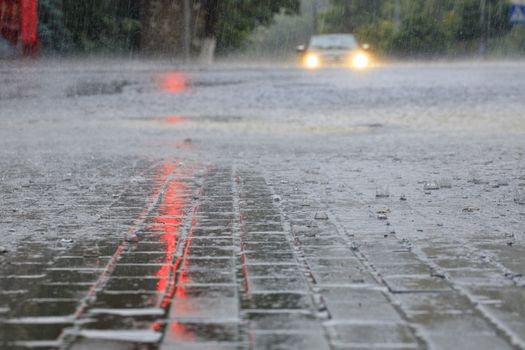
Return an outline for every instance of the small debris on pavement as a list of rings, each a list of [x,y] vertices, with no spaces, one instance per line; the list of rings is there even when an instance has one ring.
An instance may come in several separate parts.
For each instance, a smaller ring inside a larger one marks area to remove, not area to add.
[[[390,197],[389,188],[388,186],[379,186],[377,187],[376,188],[376,193],[375,197],[378,198],[386,198]]]
[[[514,202],[521,205],[525,204],[525,191],[524,191],[520,189],[516,189],[514,195]]]
[[[434,277],[442,279],[446,279],[446,277],[443,273],[435,271],[431,271],[431,277]]]
[[[400,200],[403,201],[407,201],[407,198],[405,194],[403,194],[400,196]]]
[[[0,246],[0,254],[4,254],[8,252],[7,248],[3,246]]]
[[[471,213],[475,212],[480,211],[480,208],[474,207],[466,207],[462,209],[462,212],[467,213]]]
[[[384,210],[379,210],[376,212],[377,216],[377,219],[382,220],[388,220],[388,218],[387,214],[388,214],[392,211],[389,209],[382,209]]]
[[[273,195],[272,197],[274,202],[279,202],[281,201],[281,197],[278,195]]]
[[[437,181],[427,181],[426,183],[425,181],[423,188],[425,191],[438,190],[440,189],[440,187]]]

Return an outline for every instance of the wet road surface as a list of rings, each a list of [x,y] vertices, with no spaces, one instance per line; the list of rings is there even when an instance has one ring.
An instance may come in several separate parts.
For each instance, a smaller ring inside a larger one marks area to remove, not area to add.
[[[525,65],[519,63],[421,64],[385,66],[369,72],[355,73],[334,69],[311,73],[289,67],[220,65],[212,67],[177,67],[165,62],[42,62],[32,66],[13,62],[0,66],[0,334],[3,349],[525,349],[525,121],[524,117]]]

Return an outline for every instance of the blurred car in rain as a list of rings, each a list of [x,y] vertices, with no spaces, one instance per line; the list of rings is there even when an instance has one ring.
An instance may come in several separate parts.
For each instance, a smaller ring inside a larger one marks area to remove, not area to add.
[[[296,48],[300,56],[300,61],[302,66],[309,69],[318,69],[324,67],[336,66],[341,67],[347,67],[358,70],[362,70],[368,68],[371,62],[368,43],[361,46],[352,34],[327,34],[312,36],[307,46],[301,45]]]

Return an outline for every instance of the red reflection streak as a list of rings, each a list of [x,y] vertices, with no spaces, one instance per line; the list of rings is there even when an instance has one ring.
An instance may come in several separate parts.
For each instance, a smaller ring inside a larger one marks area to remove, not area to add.
[[[181,298],[185,298],[186,296],[184,288],[184,283],[190,281],[187,270],[188,262],[187,258],[193,235],[193,228],[196,225],[197,221],[195,217],[196,208],[194,208],[192,214],[192,221],[191,226],[186,239],[182,257],[178,256],[172,267],[172,271],[170,285],[169,289],[166,294],[161,304],[161,307],[164,308],[168,306],[171,300],[174,295]],[[177,277],[177,271],[179,272]]]
[[[189,204],[185,185],[178,181],[179,177],[188,173],[182,170],[176,171],[174,164],[170,162],[161,168],[160,178],[168,178],[172,172],[174,177],[168,180],[167,184],[164,188],[157,216],[153,218],[153,222],[148,228],[155,232],[159,232],[165,254],[160,268],[154,275],[159,278],[155,290],[163,296],[159,303],[159,307],[166,309],[170,304],[174,296],[181,299],[186,298],[186,292],[183,285],[191,280],[188,271],[188,257],[193,235],[193,229],[197,223],[196,215],[197,207],[193,208],[191,213],[192,221],[187,235],[183,242],[179,240],[180,230],[185,209]],[[191,340],[193,335],[185,325],[172,321],[170,328],[174,336],[179,340]],[[153,322],[150,326],[151,330],[160,331],[162,327],[158,322]],[[173,260],[178,248],[182,248],[182,255]]]
[[[171,125],[175,125],[184,123],[184,122],[188,121],[188,117],[180,116],[169,116],[164,118],[164,123]]]
[[[194,336],[194,334],[189,331],[188,330],[186,326],[182,324],[175,321],[174,321],[170,324],[170,328],[175,339],[175,340],[179,340],[188,341],[193,340]]]
[[[175,297],[178,298],[183,299],[187,297],[186,292],[185,285],[192,280],[188,273],[188,257],[192,239],[193,237],[193,229],[197,222],[194,214],[191,225],[191,226],[183,253],[182,262],[179,258],[175,267],[176,269],[180,263],[180,270],[178,278],[176,280]],[[178,340],[183,340],[187,341],[192,340],[194,336],[192,332],[187,330],[187,327],[183,324],[174,321],[170,324],[170,328],[174,337]],[[167,301],[169,304],[169,300],[164,300]],[[172,296],[170,295],[170,301]]]
[[[73,315],[75,319],[80,318],[85,311],[91,301],[101,289],[116,265],[121,254],[124,250],[127,241],[122,241],[119,245],[109,261],[96,281],[92,284],[85,297],[80,302]],[[149,207],[153,206],[161,192],[163,186],[158,186],[148,198],[148,206],[142,210],[138,217],[133,220],[133,224],[128,228],[128,232],[138,231],[137,225],[144,221]],[[177,165],[171,161],[166,161],[161,167],[158,174],[158,183],[164,183],[175,170]],[[155,321],[149,328],[156,331],[160,330],[160,325]],[[63,332],[56,338],[61,341],[67,333]],[[156,274],[161,275],[160,271]]]
[[[177,181],[176,177],[169,181],[164,191],[162,201],[159,206],[159,215],[153,219],[153,224],[150,228],[153,230],[162,232],[160,239],[162,240],[165,254],[162,267],[157,271],[156,276],[159,277],[156,288],[158,292],[165,292],[169,282],[169,277],[172,272],[172,260],[177,247],[177,243],[183,211],[186,202],[184,194],[186,189],[184,185]]]
[[[165,92],[173,94],[184,92],[187,88],[187,77],[183,73],[179,72],[168,72],[160,76],[158,80],[158,84],[160,89]]]

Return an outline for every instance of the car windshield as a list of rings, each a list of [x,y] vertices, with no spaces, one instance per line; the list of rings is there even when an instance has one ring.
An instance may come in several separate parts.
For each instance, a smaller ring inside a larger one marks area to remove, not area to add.
[[[357,41],[353,35],[323,35],[321,36],[316,36],[312,37],[309,47],[315,49],[355,49],[357,46]]]

